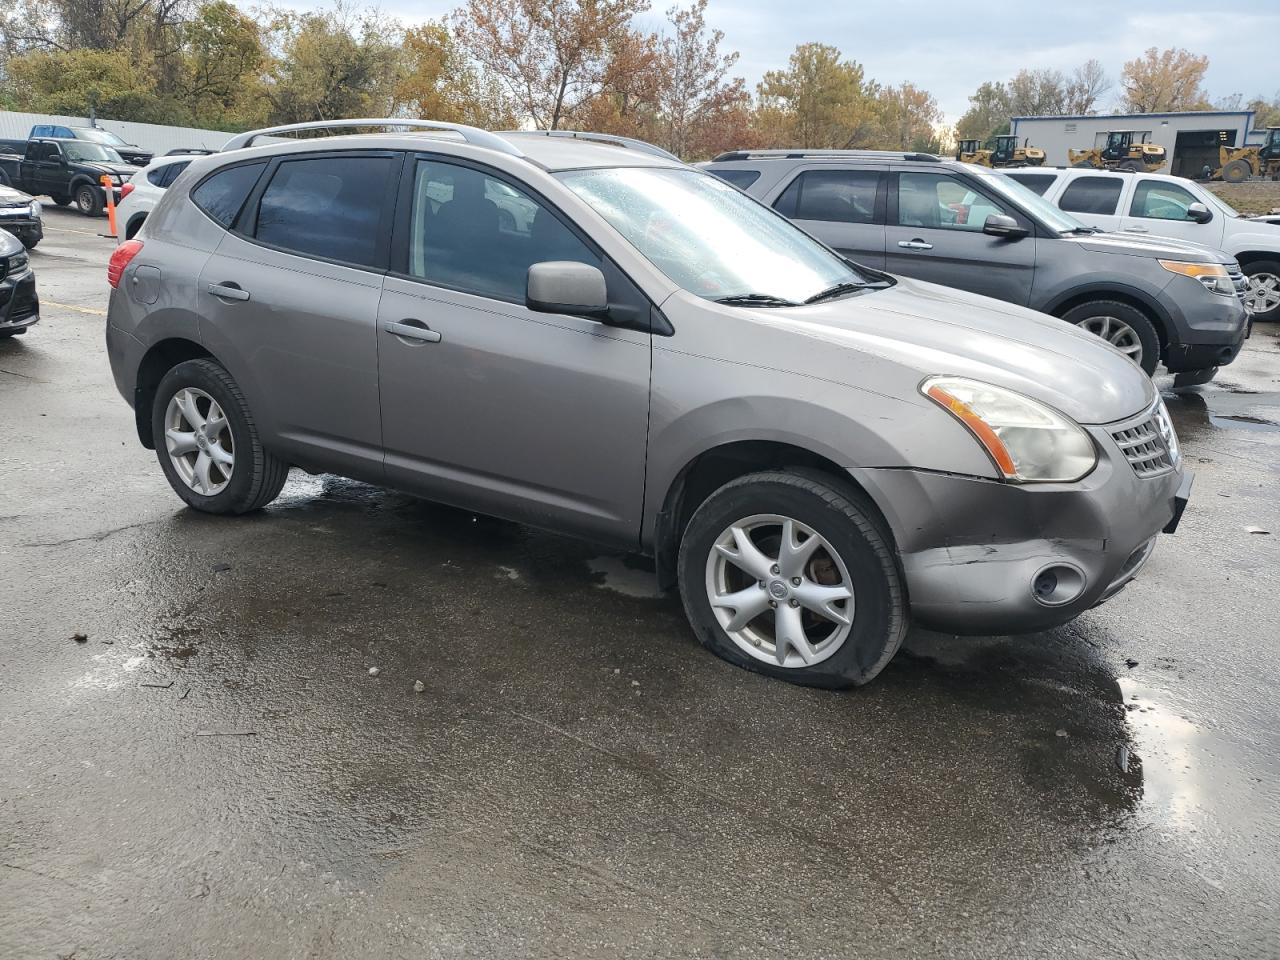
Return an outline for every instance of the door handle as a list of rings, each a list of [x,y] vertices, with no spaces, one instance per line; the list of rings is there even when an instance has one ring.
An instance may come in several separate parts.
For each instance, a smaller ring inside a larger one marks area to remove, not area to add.
[[[1143,233],[1149,233],[1149,229],[1141,226],[1131,226],[1123,228],[1126,232]]]
[[[428,343],[436,343],[441,341],[442,337],[440,333],[431,329],[421,321],[410,318],[399,322],[388,321],[383,324],[384,330],[398,337]]]
[[[246,301],[250,300],[250,293],[236,285],[231,283],[217,284],[211,283],[207,285],[207,290],[210,294],[223,299],[241,301]]]
[[[913,239],[898,242],[898,247],[913,250],[930,250],[934,248],[932,244],[919,239]]]

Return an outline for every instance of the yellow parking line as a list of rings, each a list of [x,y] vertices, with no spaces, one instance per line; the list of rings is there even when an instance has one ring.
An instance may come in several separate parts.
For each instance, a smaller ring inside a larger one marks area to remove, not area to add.
[[[55,302],[46,299],[42,299],[42,305],[52,307],[69,310],[90,315],[99,316],[106,316],[106,311],[92,308],[83,307]]]
[[[50,227],[46,221],[44,226],[45,232],[64,233],[71,233],[88,236],[102,236],[94,232],[62,227]]]

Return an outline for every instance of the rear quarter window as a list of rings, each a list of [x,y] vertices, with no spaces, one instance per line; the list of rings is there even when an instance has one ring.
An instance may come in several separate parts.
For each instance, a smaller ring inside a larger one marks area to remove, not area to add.
[[[1009,176],[1038,195],[1043,196],[1056,179],[1054,174],[1018,174],[1007,174]]]
[[[755,170],[739,169],[716,169],[712,168],[707,171],[723,180],[744,191],[758,180],[761,172]]]
[[[266,161],[223,168],[211,175],[193,189],[191,196],[194,203],[209,216],[224,227],[230,228],[265,167]]]

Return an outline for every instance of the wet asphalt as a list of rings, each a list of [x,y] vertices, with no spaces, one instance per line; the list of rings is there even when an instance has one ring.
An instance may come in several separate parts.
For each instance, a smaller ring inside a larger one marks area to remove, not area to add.
[[[251,518],[215,519],[184,510],[134,433],[131,411],[115,392],[104,355],[105,223],[50,209],[48,238],[35,252],[44,322],[0,350],[0,958],[696,957],[1280,957],[1280,329],[1259,327],[1239,360],[1207,387],[1167,398],[1198,482],[1179,533],[1163,540],[1140,579],[1116,599],[1058,630],[1026,637],[961,639],[918,631],[872,686],[843,694],[797,688],[734,669],[698,647],[674,598],[660,596],[644,562],[527,528],[440,507],[343,479],[295,473],[279,502]]]

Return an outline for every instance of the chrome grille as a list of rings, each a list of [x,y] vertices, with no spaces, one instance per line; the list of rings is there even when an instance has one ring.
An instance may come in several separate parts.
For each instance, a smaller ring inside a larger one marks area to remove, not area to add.
[[[1137,476],[1143,478],[1160,475],[1173,469],[1177,455],[1177,439],[1162,403],[1157,402],[1145,418],[1123,429],[1113,431],[1112,436]]]

